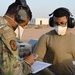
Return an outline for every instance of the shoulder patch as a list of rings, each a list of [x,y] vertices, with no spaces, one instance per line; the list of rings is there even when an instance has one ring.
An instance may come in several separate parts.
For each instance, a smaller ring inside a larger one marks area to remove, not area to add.
[[[17,49],[16,41],[12,40],[10,42],[11,49],[14,51],[18,50]]]

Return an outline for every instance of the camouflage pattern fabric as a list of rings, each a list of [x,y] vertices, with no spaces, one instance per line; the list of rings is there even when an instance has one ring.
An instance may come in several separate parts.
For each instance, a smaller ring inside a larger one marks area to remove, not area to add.
[[[0,75],[28,75],[26,74],[33,72],[31,70],[31,66],[26,62],[23,60],[24,61],[19,61],[18,58],[18,53],[16,39],[14,31],[10,25],[1,17],[0,18]]]

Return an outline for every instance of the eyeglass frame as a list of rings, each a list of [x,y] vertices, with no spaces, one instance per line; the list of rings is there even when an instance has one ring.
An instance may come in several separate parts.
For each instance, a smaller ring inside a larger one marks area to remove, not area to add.
[[[66,26],[68,22],[54,22],[54,25],[60,26],[59,25],[61,26],[64,27]]]

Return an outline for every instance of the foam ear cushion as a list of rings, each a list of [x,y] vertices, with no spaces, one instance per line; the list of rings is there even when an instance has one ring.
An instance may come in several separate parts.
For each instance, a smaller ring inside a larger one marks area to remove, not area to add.
[[[75,24],[75,22],[74,18],[71,18],[71,16],[68,20],[68,28],[74,28]]]
[[[54,27],[53,18],[54,17],[50,17],[49,20],[49,25],[52,27]]]
[[[16,20],[18,23],[22,23],[22,22],[26,21],[27,17],[28,17],[27,12],[25,8],[21,6],[22,7],[18,7],[16,15]]]
[[[20,9],[18,12],[18,18],[21,20],[25,21],[27,18],[27,13],[24,9]]]

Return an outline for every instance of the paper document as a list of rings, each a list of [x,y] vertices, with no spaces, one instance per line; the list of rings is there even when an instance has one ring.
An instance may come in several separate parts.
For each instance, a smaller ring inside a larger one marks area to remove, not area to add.
[[[47,67],[52,65],[52,64],[44,62],[36,61],[37,62],[33,62],[35,63],[31,66],[33,71],[32,73],[36,73],[44,69],[44,68],[48,68]]]

